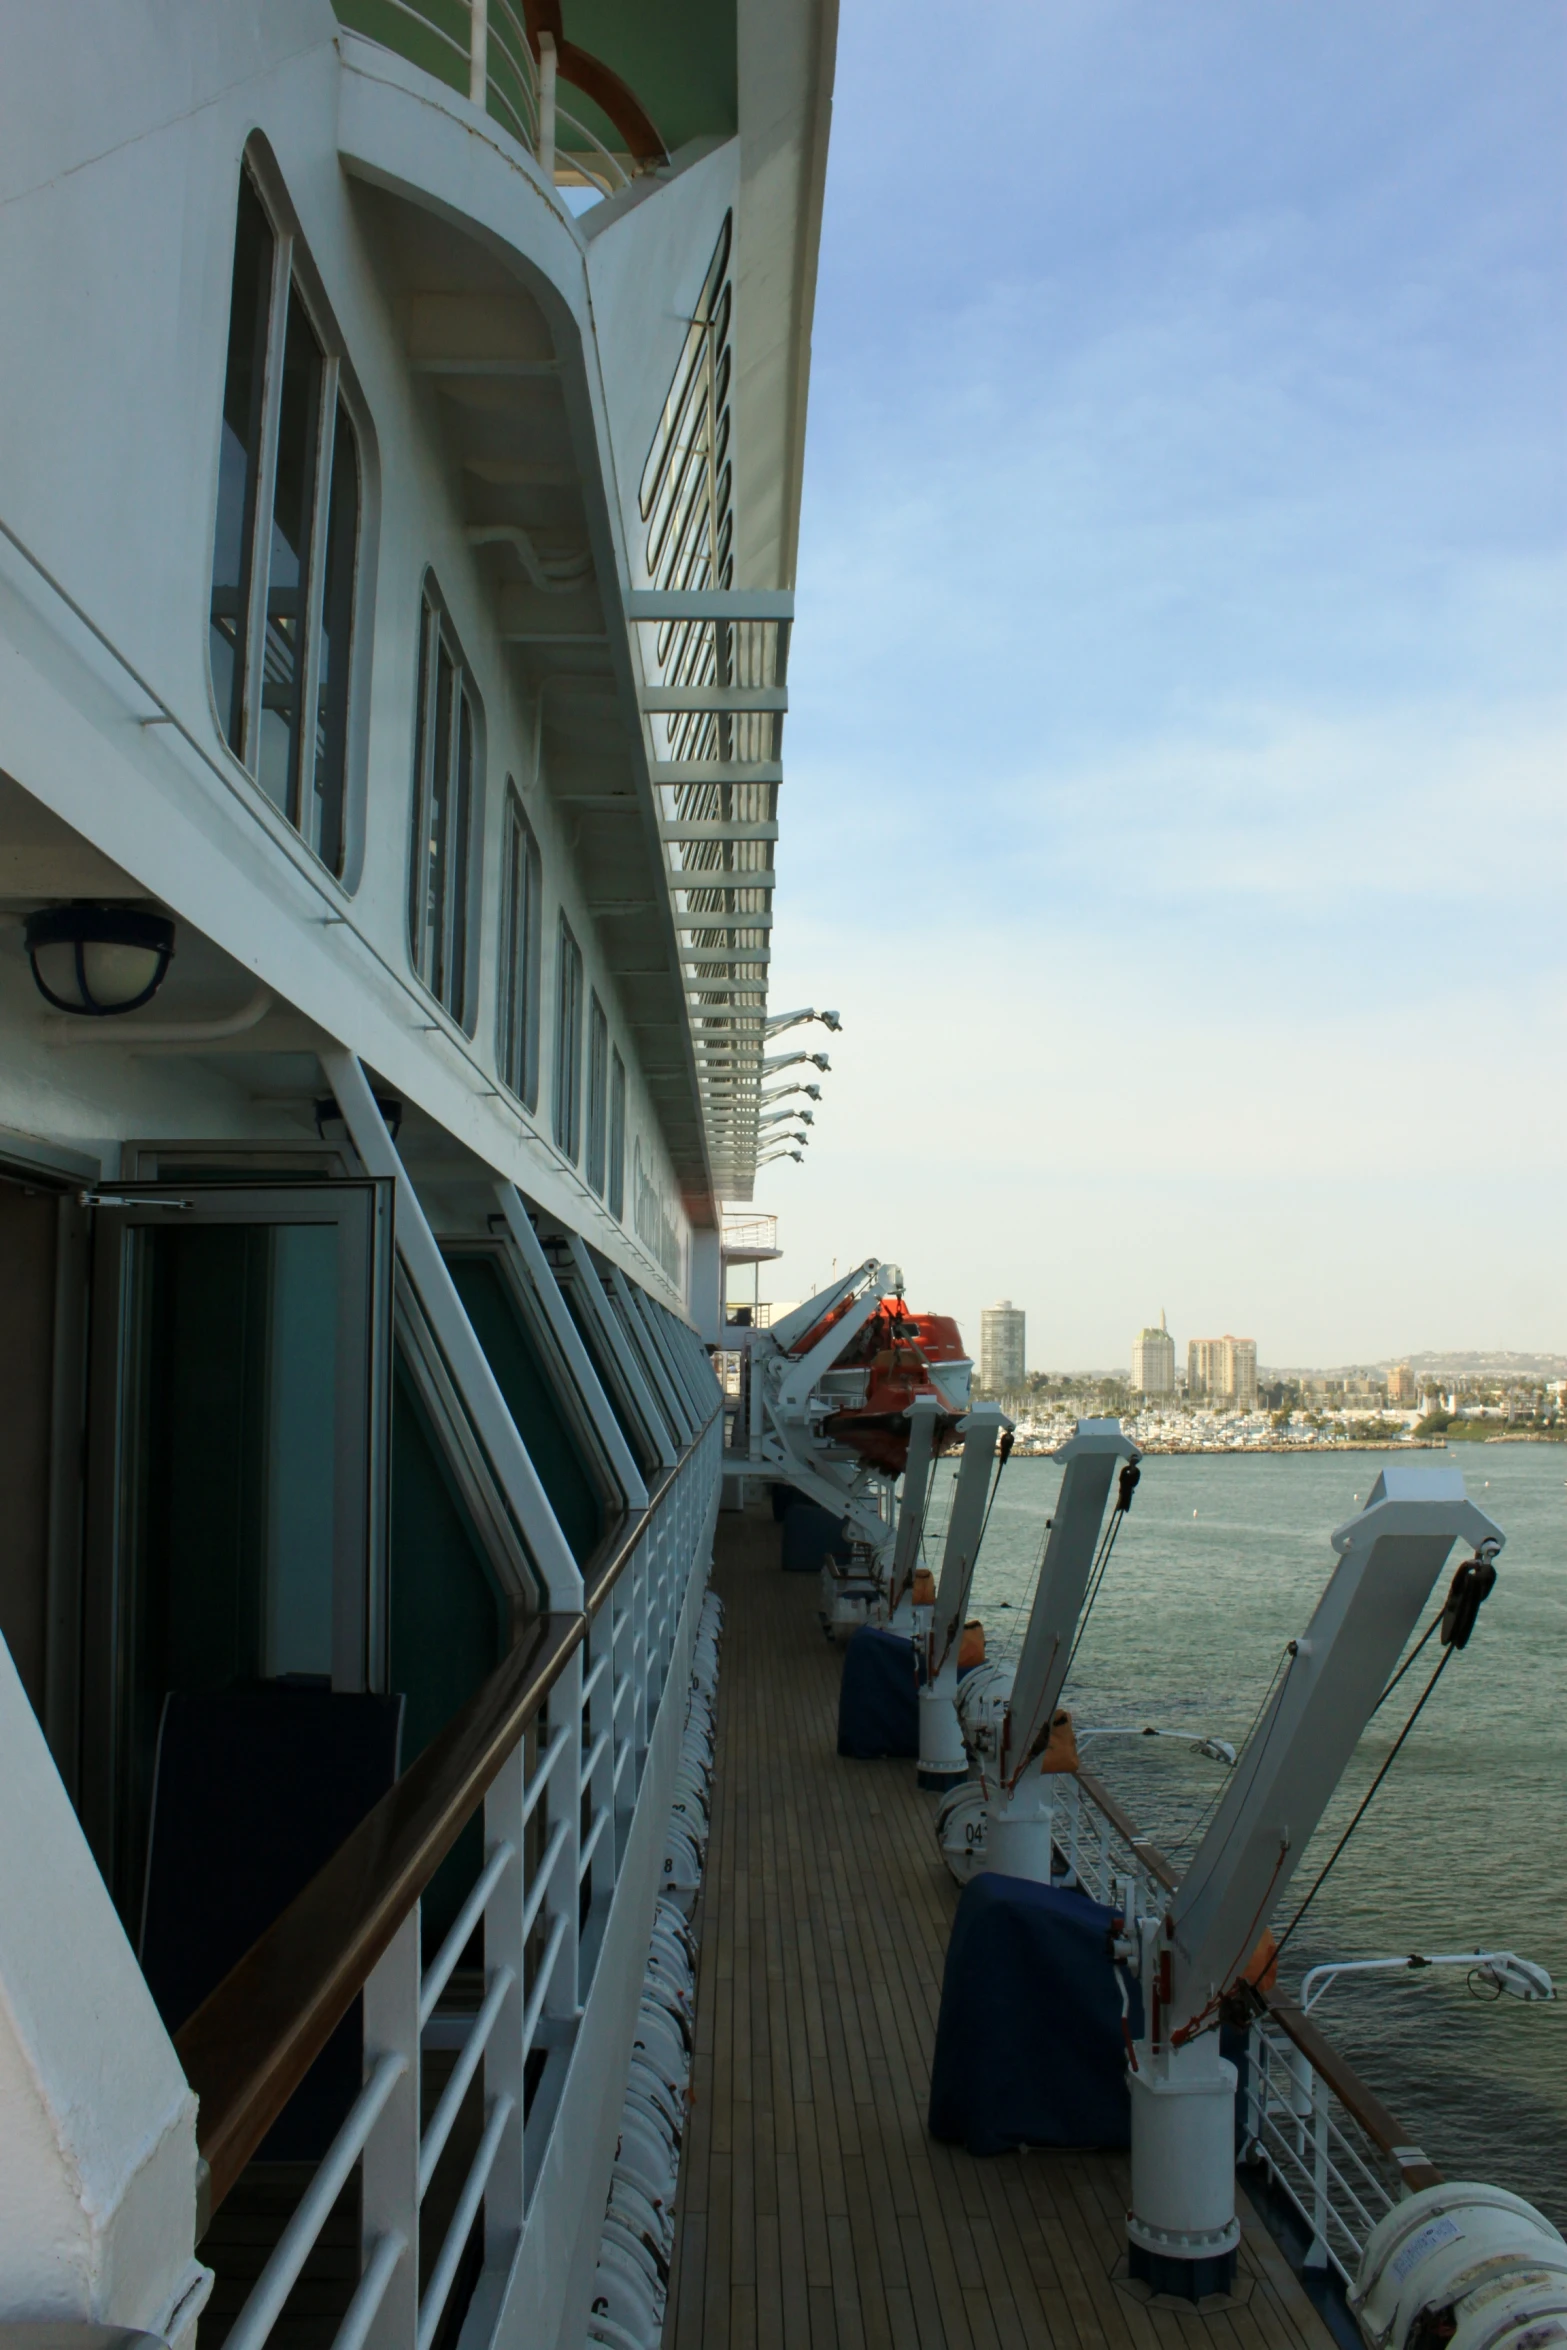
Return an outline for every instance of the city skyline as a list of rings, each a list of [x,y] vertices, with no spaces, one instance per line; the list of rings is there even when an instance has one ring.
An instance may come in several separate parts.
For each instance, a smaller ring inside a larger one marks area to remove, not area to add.
[[[1427,1384],[1439,1377],[1556,1378],[1567,1376],[1567,1349],[1407,1345],[1350,1351],[1329,1349],[1316,1356],[1257,1353],[1258,1379],[1341,1377],[1404,1366]],[[1048,1311],[1006,1300],[1006,1306],[1041,1331],[1050,1362],[1026,1361],[1026,1376],[1132,1377],[1136,1339],[1153,1331],[1149,1323],[1120,1345],[1092,1346],[1079,1351],[1057,1344],[1059,1334]],[[854,1259],[834,1260],[808,1273],[801,1270],[805,1260],[791,1242],[792,1214],[782,1211],[777,1231],[783,1255],[774,1275],[775,1313],[822,1290]],[[996,1310],[995,1303],[968,1308],[937,1302],[908,1265],[903,1266],[908,1298],[916,1310],[952,1311],[978,1371],[982,1359],[983,1315]],[[1160,1330],[1176,1345],[1166,1308],[1160,1310]],[[1186,1377],[1185,1346],[1177,1348],[1182,1384]],[[1212,1329],[1225,1317],[1205,1317]]]

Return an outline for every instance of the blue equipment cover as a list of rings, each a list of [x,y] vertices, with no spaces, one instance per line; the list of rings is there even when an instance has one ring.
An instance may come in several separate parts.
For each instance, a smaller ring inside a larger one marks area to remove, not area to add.
[[[789,1507],[782,1521],[782,1566],[785,1572],[817,1573],[828,1555],[847,1556],[847,1523],[819,1505],[801,1501]]]
[[[916,1758],[919,1751],[918,1670],[913,1640],[880,1628],[863,1626],[854,1632],[845,1650],[840,1693],[837,1752],[853,1759]]]
[[[984,1872],[964,1888],[949,1941],[932,2072],[929,2124],[932,2135],[981,2156],[1026,2146],[1122,2148],[1130,2143],[1130,2111],[1120,1995],[1107,1941],[1114,1913],[1081,1893]],[[1132,2036],[1141,2031],[1141,1991],[1130,1983]]]

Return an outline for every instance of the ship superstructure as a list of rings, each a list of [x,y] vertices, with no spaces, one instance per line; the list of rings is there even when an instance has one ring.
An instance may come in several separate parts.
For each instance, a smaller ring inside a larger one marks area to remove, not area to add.
[[[1517,2199],[1444,2182],[1271,1975],[1258,1935],[1457,1531],[1480,1538],[1430,1636],[1462,1646],[1494,1573],[1495,1533],[1457,1491],[1386,1492],[1349,1528],[1321,1622],[1379,1592],[1378,1639],[1351,1676],[1317,1619],[1239,1763],[1231,1794],[1184,1882],[1080,1760],[1066,1702],[1074,1648],[1137,1478],[1115,1423],[1079,1428],[1016,1669],[976,1675],[967,1602],[1012,1428],[971,1390],[959,1331],[876,1257],[788,1314],[727,1318],[725,1268],[777,1258],[771,1219],[723,1217],[781,1153],[807,1061],[767,994],[811,313],[836,24],[830,0],[683,0],[678,14],[594,0],[71,0],[6,15],[0,208],[0,1292],[6,1305],[0,1488],[0,2324],[59,2328],[27,2350],[99,2350],[139,2333],[172,2350],[527,2350],[685,2341],[1247,2340],[1325,2350],[1321,2313],[1235,2198],[1236,2155],[1304,2227],[1303,2268],[1354,2286],[1373,2349],[1538,2350],[1567,2324],[1567,2250]],[[1044,1954],[1007,1994],[953,1957],[979,1909]],[[1081,2058],[1107,2122],[1045,2110]],[[1547,1998],[1544,1971],[1496,1950],[1488,1982]]]
[[[581,2339],[652,1924],[720,1477],[721,1201],[747,1198],[763,1137],[767,982],[810,325],[835,32],[830,6],[717,5],[658,22],[620,0],[266,0],[7,12],[0,490],[0,1225],[12,1404],[4,1418],[4,1918],[0,1939],[0,2312],[261,2342],[287,2301],[289,2254],[248,2301],[222,2246],[246,2231],[311,2247],[347,2223],[358,2244],[348,2342]]]

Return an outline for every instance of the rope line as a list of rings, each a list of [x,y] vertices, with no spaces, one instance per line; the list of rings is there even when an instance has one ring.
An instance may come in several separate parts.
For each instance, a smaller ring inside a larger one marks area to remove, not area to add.
[[[1063,1676],[1062,1686],[1064,1691],[1106,1573],[1121,1526],[1129,1512],[1133,1495],[1140,1478],[1139,1462],[1135,1458],[1125,1462],[1120,1472],[1116,1502],[1108,1524],[1103,1533],[1091,1572],[1089,1586]]]
[[[1442,1610],[1378,1700],[1378,1709],[1436,1631],[1440,1631],[1443,1645],[1441,1657],[1404,1725],[1339,1840],[1279,1940],[1277,1948],[1281,1953],[1361,1822],[1454,1654],[1468,1645],[1480,1608],[1496,1583],[1495,1555],[1499,1544],[1489,1541],[1478,1544],[1474,1556],[1460,1565],[1452,1579]]]
[[[1281,1954],[1356,1830],[1402,1748],[1455,1651],[1454,1646],[1447,1646],[1420,1697],[1331,1854],[1278,1941],[1277,1952]]]

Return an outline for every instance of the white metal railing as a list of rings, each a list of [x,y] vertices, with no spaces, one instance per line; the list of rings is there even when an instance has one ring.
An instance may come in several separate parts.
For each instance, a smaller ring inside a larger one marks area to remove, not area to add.
[[[503,125],[556,184],[591,186],[606,196],[628,185],[639,167],[633,156],[612,151],[585,122],[559,102],[557,49],[549,33],[541,34],[537,58],[516,0],[458,0],[438,13],[424,0],[362,0],[347,6],[340,0],[340,12],[364,36],[419,64],[428,64],[453,86],[465,87],[470,100]],[[451,29],[453,20],[463,24],[462,35]]]
[[[364,1986],[364,2086],[232,2327],[231,2350],[262,2350],[355,2164],[361,2167],[361,2276],[332,2350],[430,2350],[482,2208],[482,2271],[495,2281],[483,2304],[494,2328],[506,2276],[531,2215],[561,2110],[565,2069],[598,1961],[692,1578],[705,1572],[720,1474],[721,1414],[713,1414],[653,1503],[640,1535],[549,1693],[545,1712],[510,1752],[483,1800],[484,1864],[436,1956],[421,1963],[421,1907],[416,1902]],[[420,2271],[420,2215],[465,2102],[478,2082],[483,2122],[428,2275]],[[464,1952],[482,1925],[484,1966],[476,2006],[449,1997]],[[431,2111],[421,2095],[421,2056],[438,2049],[455,2061]]]
[[[726,1217],[722,1224],[721,1245],[725,1252],[744,1250],[774,1250],[776,1246],[777,1217],[773,1214],[759,1214],[741,1218]]]
[[[1258,2018],[1248,2033],[1246,2069],[1241,2099],[1247,2155],[1260,2164],[1303,2221],[1311,2237],[1303,2265],[1317,2269],[1331,2268],[1346,2286],[1351,2283],[1370,2232],[1407,2190],[1391,2156],[1373,2145],[1334,2096],[1325,2077],[1275,2022]]]

